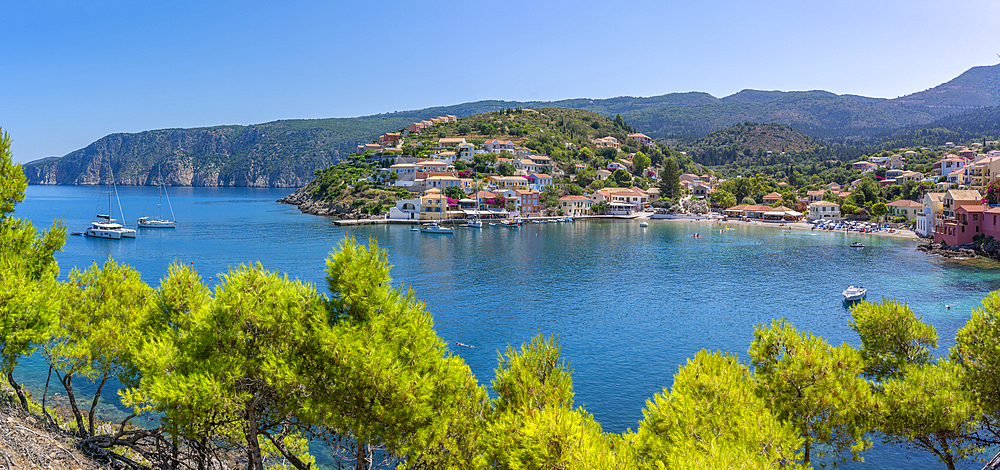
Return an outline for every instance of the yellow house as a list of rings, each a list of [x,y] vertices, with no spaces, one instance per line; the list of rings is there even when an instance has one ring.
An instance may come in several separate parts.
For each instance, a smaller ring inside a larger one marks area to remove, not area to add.
[[[438,188],[432,188],[427,190],[421,198],[420,215],[420,220],[442,220],[447,212],[448,205],[447,199]]]

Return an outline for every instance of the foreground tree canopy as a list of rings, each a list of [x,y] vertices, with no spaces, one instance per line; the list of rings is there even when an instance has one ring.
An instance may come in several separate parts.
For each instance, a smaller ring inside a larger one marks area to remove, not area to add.
[[[393,287],[386,253],[372,240],[366,246],[346,238],[327,259],[327,292],[256,265],[235,266],[211,287],[191,267],[172,265],[156,287],[145,284],[134,268],[111,261],[72,272],[60,282],[54,255],[66,238],[61,222],[39,235],[30,223],[9,216],[26,191],[22,172],[11,161],[6,133],[0,133],[0,358],[16,405],[78,436],[80,447],[112,468],[199,469],[317,468],[317,456],[332,465],[366,469],[657,469],[716,468],[797,469],[862,457],[875,438],[933,453],[948,469],[1000,443],[1000,293],[990,294],[960,333],[948,358],[933,355],[937,334],[904,304],[888,301],[853,306],[851,327],[859,334],[861,347],[835,346],[782,320],[756,327],[747,364],[731,353],[700,351],[676,372],[672,385],[649,399],[635,431],[608,433],[574,397],[572,372],[556,338],[540,335],[499,354],[491,396],[459,355],[454,355],[434,330],[432,316],[411,290]],[[11,374],[19,359],[40,349],[70,406],[62,416],[47,406],[48,382],[40,404],[29,398]],[[105,422],[97,409],[104,388],[113,387],[131,414],[119,422]],[[79,381],[93,382],[96,394],[81,396]]]

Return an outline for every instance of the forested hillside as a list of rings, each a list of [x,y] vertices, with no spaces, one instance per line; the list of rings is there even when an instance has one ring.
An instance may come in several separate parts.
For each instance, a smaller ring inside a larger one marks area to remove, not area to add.
[[[120,183],[131,184],[153,184],[155,174],[162,172],[169,185],[302,186],[315,170],[327,167],[353,151],[357,143],[370,142],[382,133],[400,130],[415,121],[446,114],[464,117],[504,109],[570,108],[588,110],[608,117],[619,116],[654,139],[697,139],[718,130],[744,122],[774,123],[788,126],[826,142],[847,145],[874,145],[901,129],[914,130],[947,116],[1000,103],[1000,66],[975,67],[951,81],[933,89],[892,100],[814,91],[793,92],[746,90],[720,99],[701,92],[674,93],[650,97],[581,98],[547,102],[519,102],[492,100],[353,118],[288,120],[247,126],[223,126],[207,128],[154,130],[140,133],[109,135],[62,158],[24,165],[30,182],[40,184],[95,184],[107,180],[108,161]],[[961,136],[974,134],[978,131],[942,120],[940,126]],[[921,134],[897,138],[917,140],[942,133],[921,130]],[[969,115],[955,118],[968,122],[977,118]],[[980,122],[990,123],[988,110]]]

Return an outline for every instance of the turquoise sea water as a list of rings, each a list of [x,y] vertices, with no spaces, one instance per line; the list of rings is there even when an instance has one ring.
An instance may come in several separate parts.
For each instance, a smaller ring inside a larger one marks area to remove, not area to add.
[[[577,404],[584,405],[609,432],[636,429],[646,399],[668,387],[679,366],[700,349],[733,351],[744,361],[755,326],[781,317],[834,343],[858,343],[839,293],[851,283],[867,286],[869,301],[885,297],[902,300],[939,330],[942,354],[985,294],[1000,287],[1000,265],[991,261],[957,262],[931,257],[914,251],[915,241],[747,226],[721,233],[717,227],[685,222],[652,221],[647,229],[632,221],[599,221],[525,226],[520,230],[492,227],[457,230],[454,236],[415,233],[406,226],[335,227],[324,218],[300,214],[295,207],[272,202],[291,192],[287,189],[218,188],[169,188],[178,229],[142,229],[137,239],[117,241],[70,237],[58,257],[63,276],[74,266],[82,268],[110,257],[138,268],[147,282],[156,286],[171,262],[190,263],[212,284],[231,266],[258,261],[266,268],[313,283],[325,292],[324,259],[345,236],[375,240],[388,251],[395,283],[411,287],[434,315],[437,332],[448,343],[462,342],[474,348],[452,347],[467,361],[481,383],[490,384],[498,352],[540,333],[558,336],[572,368]],[[83,231],[98,210],[107,211],[107,200],[98,187],[32,186],[15,213],[47,228],[55,218],[64,218],[70,231]],[[867,463],[847,466],[882,468],[939,468],[928,455],[882,444],[866,455]],[[156,215],[157,188],[119,187],[128,224],[143,215]],[[38,360],[26,361],[16,374],[40,393],[47,369]],[[108,393],[106,413],[114,412],[114,393]],[[860,239],[869,247],[851,250],[848,243]]]

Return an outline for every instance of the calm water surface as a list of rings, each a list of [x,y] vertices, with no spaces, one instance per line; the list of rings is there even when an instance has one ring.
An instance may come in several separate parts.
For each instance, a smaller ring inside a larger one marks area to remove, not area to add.
[[[324,259],[345,236],[376,240],[388,252],[395,284],[412,287],[434,315],[437,332],[448,343],[462,342],[475,348],[452,347],[466,360],[482,384],[490,384],[498,352],[540,333],[558,336],[572,369],[577,403],[585,406],[609,432],[636,429],[645,401],[671,384],[673,373],[700,349],[734,351],[745,361],[754,326],[782,317],[835,343],[860,343],[848,325],[849,311],[842,305],[840,291],[854,283],[868,287],[868,300],[901,299],[938,329],[942,353],[953,344],[954,335],[987,292],[1000,288],[1000,265],[990,261],[958,262],[929,257],[913,250],[916,242],[896,239],[743,226],[724,233],[700,223],[652,221],[647,229],[635,222],[606,221],[529,225],[520,230],[491,227],[457,230],[453,236],[415,233],[406,226],[335,227],[324,218],[300,214],[295,207],[273,202],[291,191],[287,189],[218,188],[169,188],[178,229],[141,229],[136,240],[114,241],[71,236],[58,257],[63,277],[74,267],[82,268],[111,258],[139,269],[145,281],[156,287],[171,263],[191,263],[210,284],[232,266],[259,261],[267,269],[314,283],[325,292]],[[99,187],[31,186],[15,214],[47,228],[55,218],[64,218],[70,231],[82,231],[99,211],[107,211],[107,195]],[[867,463],[847,466],[886,468],[939,468],[934,459],[893,446],[881,446],[866,455]],[[129,226],[141,215],[156,215],[157,188],[119,187],[119,193]],[[26,362],[17,375],[34,384],[44,383],[46,369],[38,360]],[[861,251],[846,246],[857,239],[869,246]],[[114,412],[115,394],[109,393],[107,412]]]

